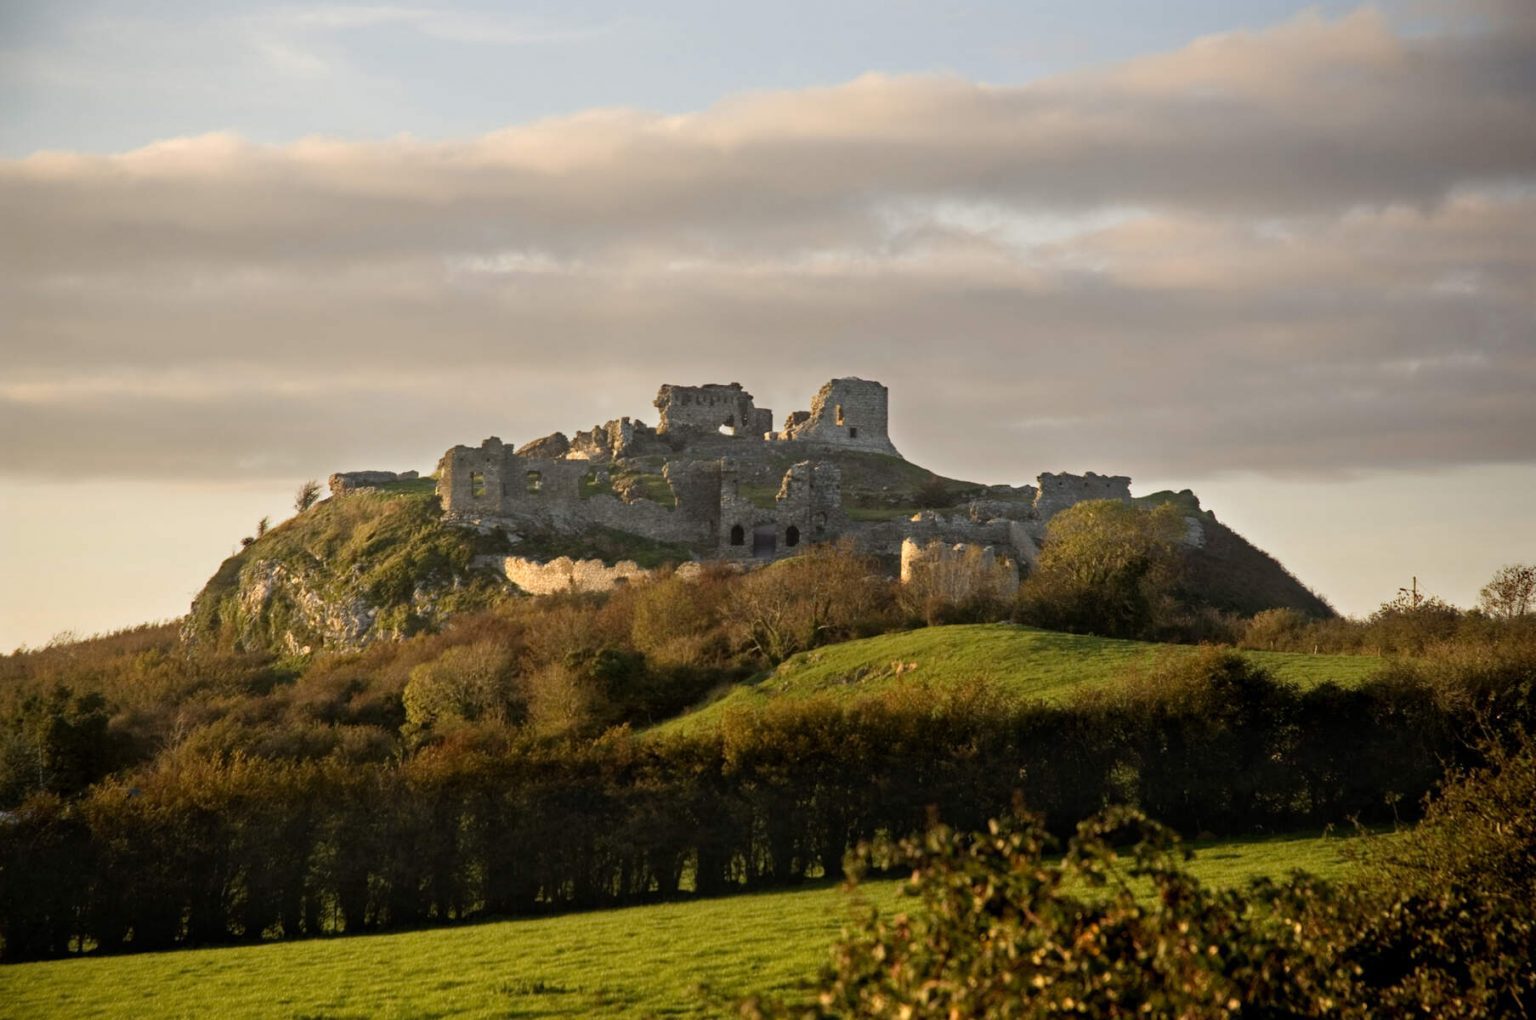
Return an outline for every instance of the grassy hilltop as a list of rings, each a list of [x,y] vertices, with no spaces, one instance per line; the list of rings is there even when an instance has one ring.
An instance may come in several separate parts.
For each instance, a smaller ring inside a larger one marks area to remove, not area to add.
[[[657,728],[657,732],[686,732],[717,725],[728,712],[754,710],[779,699],[799,699],[825,694],[847,701],[876,695],[899,683],[930,684],[936,689],[974,681],[986,682],[1015,699],[1060,703],[1077,693],[1114,683],[1138,671],[1147,671],[1200,653],[1197,647],[1105,638],[1050,631],[1004,623],[929,627],[840,643],[798,653],[762,677],[730,687],[720,698]],[[1315,655],[1293,652],[1249,651],[1244,654],[1282,680],[1307,688],[1331,680],[1348,687],[1365,679],[1381,668],[1381,658],[1358,655]]]

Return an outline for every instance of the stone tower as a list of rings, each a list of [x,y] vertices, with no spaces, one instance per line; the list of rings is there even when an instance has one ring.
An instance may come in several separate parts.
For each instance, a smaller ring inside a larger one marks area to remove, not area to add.
[[[878,382],[851,377],[830,380],[816,394],[809,412],[793,412],[787,421],[782,435],[783,439],[863,450],[900,456],[888,436],[888,388]]]

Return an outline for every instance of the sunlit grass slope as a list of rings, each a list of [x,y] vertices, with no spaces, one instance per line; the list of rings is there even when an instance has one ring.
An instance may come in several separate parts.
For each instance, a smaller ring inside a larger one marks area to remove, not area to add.
[[[850,910],[849,896],[838,887],[822,885],[797,890],[389,935],[348,937],[247,947],[70,960],[0,967],[0,1017],[324,1017],[333,1018],[721,1016],[735,999],[753,990],[790,992],[817,973]],[[1198,845],[1193,869],[1204,881],[1227,886],[1260,875],[1282,876],[1293,867],[1337,878],[1349,868],[1340,851],[1346,840],[1293,836]],[[863,886],[863,894],[884,910],[900,902],[897,882],[881,881]]]
[[[1062,700],[1074,691],[1111,682],[1138,668],[1153,668],[1168,658],[1198,654],[1198,648],[1077,635],[1006,624],[980,624],[931,627],[827,646],[790,657],[763,680],[734,687],[724,697],[658,728],[668,732],[715,725],[726,711],[759,707],[771,699],[808,696],[823,692],[851,698],[876,693],[894,683],[918,681],[941,686],[979,678],[1020,699]],[[1245,653],[1283,679],[1307,687],[1333,680],[1345,685],[1357,684],[1381,666],[1379,657],[1252,651]]]

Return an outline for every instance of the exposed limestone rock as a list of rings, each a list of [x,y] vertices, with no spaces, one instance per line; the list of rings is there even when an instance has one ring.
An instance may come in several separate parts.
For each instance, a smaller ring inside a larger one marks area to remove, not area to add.
[[[571,450],[571,444],[567,437],[561,432],[555,432],[548,436],[526,443],[516,451],[517,456],[550,459],[563,457]]]
[[[623,417],[575,434],[566,457],[574,460],[609,461],[670,450],[668,446],[661,442],[656,432],[643,422]]]

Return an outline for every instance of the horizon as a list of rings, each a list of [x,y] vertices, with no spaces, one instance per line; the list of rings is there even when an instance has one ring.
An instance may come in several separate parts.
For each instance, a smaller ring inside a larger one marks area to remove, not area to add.
[[[444,449],[495,435],[515,444],[628,415],[653,423],[658,385],[738,380],[782,421],[829,378],[856,374],[891,387],[891,437],[908,461],[969,482],[1025,484],[1044,471],[1130,475],[1135,494],[1182,488],[1347,616],[1364,616],[1410,584],[1466,608],[1498,567],[1536,557],[1536,11],[1520,1],[1220,5],[1182,0],[1158,16],[1113,2],[1049,11],[975,2],[942,11],[861,3],[788,17],[670,2],[634,15],[613,2],[557,7],[172,4],[147,14],[109,3],[17,6],[1,14],[0,230],[0,430],[0,651],[176,617],[260,517],[286,520],[299,483],[352,469],[432,470]],[[762,44],[736,62],[717,58],[744,36]]]

